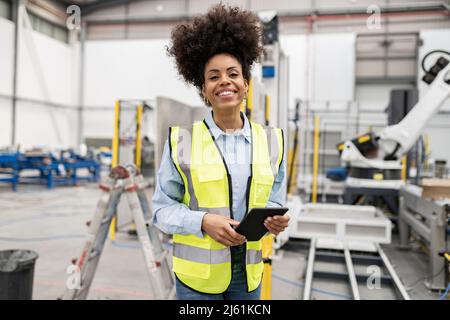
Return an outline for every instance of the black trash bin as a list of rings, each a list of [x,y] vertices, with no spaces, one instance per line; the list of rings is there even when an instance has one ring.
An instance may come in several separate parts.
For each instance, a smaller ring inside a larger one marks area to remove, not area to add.
[[[35,261],[39,257],[36,252],[29,250],[5,250],[0,252],[0,300],[31,300],[32,297]]]

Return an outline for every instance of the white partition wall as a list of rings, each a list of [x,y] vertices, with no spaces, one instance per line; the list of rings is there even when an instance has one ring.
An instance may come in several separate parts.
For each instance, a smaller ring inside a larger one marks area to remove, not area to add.
[[[12,93],[13,63],[14,41],[14,24],[8,20],[0,18],[0,38],[2,42],[2,47],[0,50],[0,121],[0,146],[7,145],[11,142],[11,101],[10,97]]]
[[[74,145],[76,141],[76,105],[77,83],[76,71],[77,65],[76,52],[73,46],[56,40],[21,26],[20,33],[17,78],[16,131],[16,143],[25,148],[39,145],[53,147]],[[0,38],[2,43],[0,53],[0,146],[9,145],[11,141],[12,119],[12,94],[14,43],[14,23],[0,17]]]
[[[310,75],[310,95],[312,101],[350,101],[354,100],[355,77],[355,34],[351,33],[343,34],[320,34],[312,36],[312,42],[309,49],[309,54],[311,58],[312,68]]]
[[[351,33],[343,34],[294,35],[284,35],[280,36],[280,44],[283,51],[289,58],[290,71],[289,72],[289,104],[290,108],[294,108],[296,98],[311,101],[350,101],[354,100],[355,80],[355,34]],[[329,52],[332,46],[333,51]]]

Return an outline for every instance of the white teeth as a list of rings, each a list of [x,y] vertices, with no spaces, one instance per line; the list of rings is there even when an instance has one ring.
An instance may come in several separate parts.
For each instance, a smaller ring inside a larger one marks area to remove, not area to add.
[[[217,95],[222,96],[228,96],[234,94],[234,92],[230,91],[225,91],[221,92]]]

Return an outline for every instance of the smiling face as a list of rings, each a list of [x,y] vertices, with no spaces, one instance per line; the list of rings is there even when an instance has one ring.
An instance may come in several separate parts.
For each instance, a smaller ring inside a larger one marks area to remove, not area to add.
[[[223,53],[221,54],[214,55],[206,64],[204,72],[204,79],[205,79],[202,91],[203,96],[206,97],[214,109],[226,109],[235,108],[240,109],[240,104],[246,95],[248,88],[247,82],[243,76],[242,67],[238,60],[232,55]]]

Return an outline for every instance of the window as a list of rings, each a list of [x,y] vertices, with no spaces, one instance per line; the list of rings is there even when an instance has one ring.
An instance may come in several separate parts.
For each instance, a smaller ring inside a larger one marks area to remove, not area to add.
[[[5,0],[0,0],[0,17],[12,20],[12,10],[11,1]]]
[[[42,33],[57,40],[61,41],[68,44],[68,30],[65,28],[49,22],[34,14],[30,12],[28,13],[32,27],[35,31]]]

